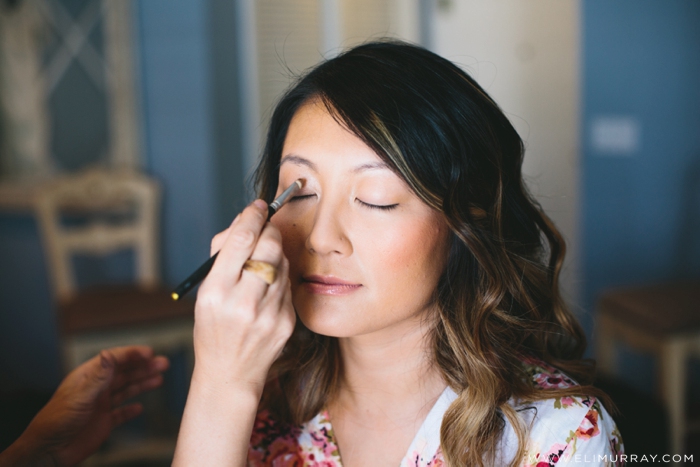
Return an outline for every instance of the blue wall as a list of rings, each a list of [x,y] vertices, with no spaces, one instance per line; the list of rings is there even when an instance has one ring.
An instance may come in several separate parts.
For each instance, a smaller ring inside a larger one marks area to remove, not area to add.
[[[47,274],[35,220],[30,214],[0,214],[0,388],[15,390],[26,387],[45,389],[54,387],[60,379],[60,371],[56,330],[56,324],[51,304]]]
[[[173,2],[168,0],[139,1],[142,87],[147,161],[147,170],[162,182],[164,190],[163,223],[161,229],[166,283],[174,283],[186,278],[209,254],[209,242],[215,231],[215,179],[210,87],[210,66],[207,3],[194,0]]]
[[[582,2],[584,24],[583,55],[583,113],[581,133],[583,144],[582,163],[584,306],[591,311],[601,290],[607,287],[700,276],[700,27],[700,2],[693,0],[586,0]],[[599,116],[623,116],[639,122],[641,133],[639,148],[624,156],[606,154],[594,148],[590,141],[591,122]],[[650,360],[628,356],[627,378],[650,391],[653,372]]]
[[[244,202],[241,162],[235,35],[235,13],[232,2],[221,0],[200,1],[196,0],[142,0],[135,2],[134,20],[141,83],[143,159],[146,171],[161,182],[163,189],[163,210],[161,227],[163,280],[172,286],[186,277],[209,256],[209,243],[212,236],[230,222],[234,213]],[[0,366],[1,388],[53,389],[61,377],[55,322],[42,250],[35,221],[30,213],[0,213]]]

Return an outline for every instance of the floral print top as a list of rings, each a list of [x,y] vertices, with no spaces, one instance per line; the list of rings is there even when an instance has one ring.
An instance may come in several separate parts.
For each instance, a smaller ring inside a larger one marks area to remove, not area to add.
[[[523,467],[541,467],[562,466],[581,463],[590,466],[623,466],[626,459],[621,436],[614,421],[600,402],[593,397],[559,397],[518,405],[509,401],[519,412],[530,430],[526,453],[519,465]],[[251,439],[248,457],[248,467],[342,467],[342,461],[328,414],[325,410],[301,426],[290,426],[276,421],[264,410],[257,415]],[[439,434],[443,415],[458,395],[448,387],[439,398],[419,429],[399,467],[441,467],[445,465],[440,448]],[[523,362],[535,386],[542,389],[567,388],[578,384],[560,371],[539,360],[530,359]],[[507,419],[497,454],[497,465],[508,465],[513,459],[517,449],[517,436]]]

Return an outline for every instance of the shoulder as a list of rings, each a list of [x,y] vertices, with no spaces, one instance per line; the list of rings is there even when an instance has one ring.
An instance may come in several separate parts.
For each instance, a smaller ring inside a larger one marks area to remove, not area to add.
[[[543,399],[528,403],[517,403],[511,400],[511,404],[521,416],[522,420],[529,429],[528,443],[526,457],[520,465],[541,467],[565,465],[570,462],[592,462],[596,465],[618,465],[619,455],[624,452],[621,436],[613,419],[598,399],[592,396],[559,396]],[[579,384],[559,369],[553,367],[540,360],[530,358],[523,361],[528,376],[535,387],[542,390],[575,388]],[[511,444],[515,435],[511,428],[505,435],[511,434]]]

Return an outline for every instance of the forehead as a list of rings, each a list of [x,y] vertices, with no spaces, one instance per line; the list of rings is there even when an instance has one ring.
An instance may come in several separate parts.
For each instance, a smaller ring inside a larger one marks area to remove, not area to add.
[[[280,165],[304,165],[317,171],[320,166],[351,167],[355,171],[371,168],[378,169],[389,169],[385,162],[368,146],[358,137],[336,121],[321,101],[317,99],[301,106],[292,118],[285,138]]]

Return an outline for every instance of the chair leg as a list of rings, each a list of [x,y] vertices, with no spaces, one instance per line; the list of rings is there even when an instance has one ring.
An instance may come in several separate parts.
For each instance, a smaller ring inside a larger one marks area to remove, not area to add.
[[[664,345],[662,350],[660,387],[663,400],[668,411],[669,421],[669,436],[671,455],[684,454],[685,428],[685,398],[686,376],[686,355],[684,342],[671,340]]]
[[[599,312],[597,318],[596,335],[596,350],[597,364],[600,372],[610,376],[615,375],[617,371],[617,358],[615,344],[615,340],[614,323],[604,314]]]

